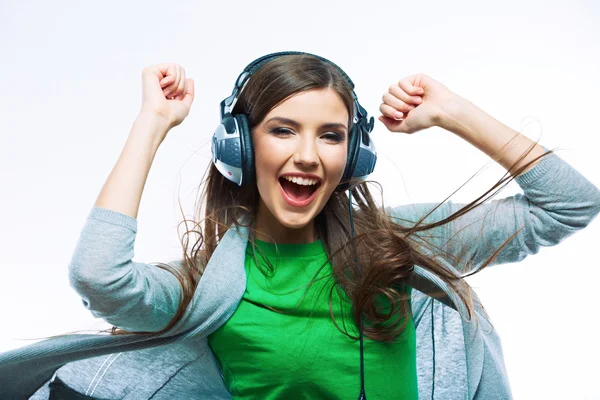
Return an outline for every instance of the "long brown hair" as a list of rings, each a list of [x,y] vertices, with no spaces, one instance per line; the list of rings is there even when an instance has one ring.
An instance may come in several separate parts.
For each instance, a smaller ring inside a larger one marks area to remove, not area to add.
[[[350,188],[356,209],[354,213],[355,235],[351,237],[348,193],[336,189],[314,222],[331,264],[334,287],[344,292],[351,301],[352,316],[358,326],[362,314],[365,321],[364,334],[374,340],[391,341],[401,334],[410,315],[410,299],[404,290],[416,264],[443,280],[463,303],[467,319],[474,315],[476,297],[458,270],[469,271],[469,266],[457,257],[427,241],[430,230],[451,222],[488,200],[519,174],[538,159],[508,173],[484,194],[443,220],[430,223],[423,222],[441,203],[417,221],[404,221],[387,215],[385,208],[376,203],[366,182],[351,182]],[[154,263],[158,267],[167,269],[177,277],[182,287],[178,310],[170,323],[157,334],[167,331],[181,319],[193,296],[206,265],[226,231],[234,225],[253,227],[259,199],[257,186],[239,187],[222,176],[211,163],[204,178],[194,220],[183,219],[187,230],[182,236],[183,262],[180,268],[162,263]],[[332,88],[340,97],[348,109],[350,129],[352,123],[353,109],[352,87],[334,66],[310,55],[288,55],[272,60],[259,69],[251,78],[242,92],[234,109],[234,114],[241,113],[247,115],[251,131],[262,121],[269,111],[294,94],[313,89]],[[472,273],[481,271],[518,232],[516,232],[498,249],[490,249],[490,257]],[[111,333],[120,335],[140,332],[128,332],[113,326]],[[375,300],[387,298],[389,307],[382,309]],[[456,267],[450,269],[439,257]],[[189,240],[192,235],[197,235],[196,240]],[[521,161],[533,147],[516,162]],[[250,241],[254,237],[250,228]],[[359,274],[356,262],[361,266]]]

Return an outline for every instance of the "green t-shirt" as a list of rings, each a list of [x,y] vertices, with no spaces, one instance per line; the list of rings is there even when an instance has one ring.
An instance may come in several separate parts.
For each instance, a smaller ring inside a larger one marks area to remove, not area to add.
[[[226,384],[235,399],[357,399],[360,389],[359,341],[350,338],[336,328],[330,314],[329,296],[333,283],[331,266],[321,241],[305,244],[273,244],[256,240],[256,246],[260,248],[255,257],[250,242],[246,251],[245,267],[247,278],[246,290],[236,311],[226,323],[208,337],[208,342],[222,369]],[[368,399],[417,399],[416,339],[413,321],[410,317],[403,334],[390,344],[373,341],[365,337],[364,346],[365,370],[365,388]],[[342,303],[337,290],[333,289],[331,302],[337,324],[343,329],[345,323],[350,334],[355,335],[358,331],[349,313],[350,303],[342,292]],[[258,268],[256,261],[266,269],[265,256],[274,268],[265,274]],[[316,276],[315,282],[306,293],[306,286]]]

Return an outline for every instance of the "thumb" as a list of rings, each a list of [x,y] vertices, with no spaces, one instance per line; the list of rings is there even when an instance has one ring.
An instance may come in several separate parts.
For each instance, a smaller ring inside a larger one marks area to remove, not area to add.
[[[379,121],[381,121],[386,127],[389,131],[393,132],[408,133],[405,129],[406,125],[404,121],[405,120],[397,120],[382,115],[378,117]]]
[[[193,79],[186,79],[186,92],[182,100],[182,101],[188,108],[192,106],[191,105],[194,99],[195,92],[194,83]]]

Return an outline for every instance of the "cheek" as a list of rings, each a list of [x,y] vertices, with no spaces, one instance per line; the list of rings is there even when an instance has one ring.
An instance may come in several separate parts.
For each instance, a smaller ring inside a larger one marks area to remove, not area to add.
[[[258,187],[259,191],[261,191],[261,188],[269,181],[268,177],[269,177],[275,173],[275,167],[272,158],[268,157],[255,157],[255,163],[256,183]]]
[[[282,145],[281,141],[267,140],[261,137],[261,140],[257,140],[254,145],[254,156],[256,179],[256,183],[261,198],[268,199],[272,194],[273,190],[279,191],[275,178],[278,174],[281,168],[287,160],[289,150]]]
[[[329,178],[337,181],[341,180],[346,164],[347,158],[347,150],[346,146],[331,146],[330,148],[326,148],[323,152],[322,160],[327,160],[324,162],[324,166],[327,172]]]
[[[289,150],[282,145],[281,141],[267,140],[263,138],[261,140],[257,140],[254,144],[254,156],[255,168],[257,176],[257,180],[263,176],[276,174],[279,169],[288,157]]]

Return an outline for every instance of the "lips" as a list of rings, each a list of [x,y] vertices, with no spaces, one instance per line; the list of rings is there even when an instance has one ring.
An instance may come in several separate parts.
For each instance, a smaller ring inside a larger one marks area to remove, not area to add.
[[[304,207],[308,205],[316,198],[317,190],[321,185],[320,177],[312,180],[317,180],[316,184],[309,185],[301,183],[306,183],[306,179],[312,179],[310,178],[305,178],[305,180],[300,180],[296,183],[290,181],[284,177],[280,177],[279,180],[281,194],[285,202],[294,207]]]

